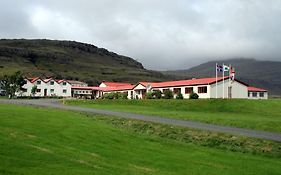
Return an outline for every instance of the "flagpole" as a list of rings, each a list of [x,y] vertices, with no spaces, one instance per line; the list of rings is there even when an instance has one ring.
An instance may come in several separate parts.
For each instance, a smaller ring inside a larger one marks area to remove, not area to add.
[[[230,63],[229,66],[229,83],[228,93],[232,93],[233,92],[229,92],[229,90],[233,90],[229,87],[231,87],[231,72],[232,68]],[[231,94],[227,95],[229,96],[229,98],[233,96]]]
[[[225,88],[224,81],[224,64],[223,62],[223,94],[222,98],[224,99],[224,93],[225,89],[224,88]]]
[[[218,67],[218,63],[216,63],[216,100],[218,97],[218,91],[217,84],[217,80],[218,72],[217,74],[218,69],[217,71]]]

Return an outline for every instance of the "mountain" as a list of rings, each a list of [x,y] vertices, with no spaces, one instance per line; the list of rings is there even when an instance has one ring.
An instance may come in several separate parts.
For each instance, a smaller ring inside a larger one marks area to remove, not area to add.
[[[103,48],[99,48],[93,45],[71,41],[43,40],[32,40],[18,39],[12,40],[2,39],[0,42],[0,75],[9,74],[19,70],[23,72],[28,77],[40,76],[70,79],[80,80],[88,82],[90,84],[96,84],[104,80],[109,81],[117,81],[134,83],[140,81],[160,81],[168,79],[162,73],[145,69],[142,64],[131,58],[111,52]]]
[[[281,62],[275,61],[261,61],[253,59],[244,59],[240,58],[242,59],[238,59],[220,60],[207,62],[191,68],[186,70],[166,71],[161,73],[173,76],[179,79],[187,78],[202,77],[215,77],[215,67],[216,63],[222,64],[223,63],[227,65],[231,64],[235,68],[236,74],[235,76],[239,79],[251,85],[267,89],[270,95],[281,95]]]

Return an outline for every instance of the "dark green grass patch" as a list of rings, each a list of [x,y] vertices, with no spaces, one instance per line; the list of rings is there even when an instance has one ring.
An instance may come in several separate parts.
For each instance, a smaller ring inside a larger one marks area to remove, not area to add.
[[[281,132],[281,100],[276,99],[272,100],[218,100],[212,99],[214,100],[74,100],[66,101],[66,104],[72,105],[76,105],[95,108],[143,114],[182,119],[187,120],[192,120],[223,125],[233,126],[268,131]]]
[[[200,145],[167,138],[156,135],[149,135],[114,126],[97,118],[88,117],[84,114],[75,113],[75,112],[10,105],[0,105],[0,174],[38,174],[42,175],[49,174],[123,174],[210,174],[279,174],[281,171],[281,161],[278,157],[259,154],[245,153],[228,151],[228,150],[200,146]]]

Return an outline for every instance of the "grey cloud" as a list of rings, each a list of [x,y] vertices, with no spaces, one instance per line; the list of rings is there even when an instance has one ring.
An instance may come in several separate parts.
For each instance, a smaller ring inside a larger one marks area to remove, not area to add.
[[[0,2],[0,37],[67,39],[91,43],[134,58],[143,63],[149,69],[177,69],[186,68],[216,58],[251,57],[263,59],[281,60],[281,51],[280,47],[281,37],[281,19],[281,0],[216,0],[178,0],[172,1],[150,0],[83,0],[79,1],[73,0],[41,0],[14,1]]]

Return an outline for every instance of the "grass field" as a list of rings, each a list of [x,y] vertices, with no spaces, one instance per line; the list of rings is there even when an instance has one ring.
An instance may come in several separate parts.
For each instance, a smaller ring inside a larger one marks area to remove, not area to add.
[[[202,122],[246,128],[268,131],[281,132],[281,100],[276,99],[274,100],[74,100],[66,101],[66,104],[72,105],[76,105],[101,109],[106,109],[115,111],[119,111],[143,114],[160,116],[180,119],[200,121]]]
[[[118,127],[88,115],[68,111],[64,111],[52,109],[46,109],[8,105],[0,105],[0,174],[38,174],[42,175],[49,174],[123,174],[231,174],[280,174],[281,170],[281,161],[279,157],[257,154],[235,152],[207,147],[199,146],[192,143],[187,143],[161,137],[136,132]]]

